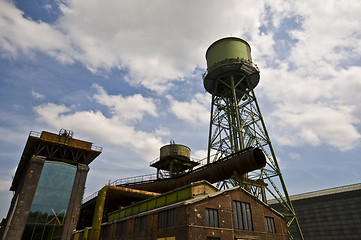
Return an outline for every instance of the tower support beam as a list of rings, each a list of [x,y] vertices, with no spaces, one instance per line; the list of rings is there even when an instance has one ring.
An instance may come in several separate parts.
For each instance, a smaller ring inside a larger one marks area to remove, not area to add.
[[[230,37],[218,40],[209,47],[206,54],[208,71],[203,75],[204,87],[212,96],[212,100],[209,133],[207,162],[210,163],[238,151],[251,147],[262,149],[267,161],[266,167],[259,170],[253,171],[227,181],[222,182],[221,186],[227,187],[229,185],[240,185],[255,194],[260,200],[267,201],[266,195],[276,198],[284,207],[283,213],[288,222],[288,226],[295,225],[298,232],[290,232],[290,239],[303,239],[302,231],[300,227],[285,184],[277,158],[275,153],[253,89],[256,87],[259,81],[259,69],[252,63],[249,44],[242,39]],[[264,187],[254,184],[256,182],[266,183],[268,192],[264,193]]]

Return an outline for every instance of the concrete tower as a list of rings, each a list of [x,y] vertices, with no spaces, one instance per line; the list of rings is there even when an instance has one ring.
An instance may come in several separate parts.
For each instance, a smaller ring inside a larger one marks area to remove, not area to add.
[[[89,142],[78,140],[72,138],[73,133],[72,131],[61,129],[58,135],[44,131],[40,133],[34,132],[30,133],[18,166],[10,189],[14,194],[8,214],[5,222],[1,239],[3,240],[22,239],[31,240],[70,239],[72,231],[76,228],[86,181],[87,174],[89,169],[88,165],[100,154],[102,149]]]

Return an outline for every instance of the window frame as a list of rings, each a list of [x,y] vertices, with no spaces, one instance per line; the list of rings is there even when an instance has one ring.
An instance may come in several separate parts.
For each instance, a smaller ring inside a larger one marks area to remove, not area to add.
[[[176,225],[176,209],[174,208],[166,210],[162,211],[161,210],[158,214],[158,229],[162,228],[166,228],[173,227]]]
[[[135,233],[142,232],[146,232],[147,228],[147,215],[143,215],[145,216],[136,217],[134,220],[134,231]]]
[[[219,226],[219,218],[218,209],[210,208],[206,208],[206,226],[209,227],[214,227],[218,228]]]
[[[251,205],[249,202],[246,202],[234,200],[232,202],[233,211],[233,215],[234,227],[236,229],[252,231],[254,230],[253,225],[253,223]]]
[[[276,229],[274,218],[275,217],[265,216],[266,230],[269,233],[275,233],[277,232]]]
[[[121,236],[126,234],[127,226],[127,221],[125,220],[126,221],[121,221],[116,223],[115,231],[114,236],[117,237]]]

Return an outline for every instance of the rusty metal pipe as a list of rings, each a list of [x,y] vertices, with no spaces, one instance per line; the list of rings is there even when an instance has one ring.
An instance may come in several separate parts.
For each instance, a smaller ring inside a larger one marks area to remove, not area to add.
[[[133,194],[139,196],[153,197],[159,195],[159,193],[138,190],[115,186],[105,185],[98,193],[92,224],[92,227],[90,233],[89,239],[92,240],[99,240],[100,238],[101,223],[102,223],[105,204],[105,202],[107,195],[110,191],[116,192],[124,194]]]
[[[131,185],[128,185],[127,187],[136,189],[149,191],[154,192],[163,193],[191,183],[202,180],[206,180],[211,183],[213,183],[227,179],[231,178],[234,173],[241,175],[263,167],[266,165],[266,159],[261,149],[253,148],[248,150],[241,152],[233,154],[225,158],[192,171],[190,173],[173,178],[156,180],[156,181]]]

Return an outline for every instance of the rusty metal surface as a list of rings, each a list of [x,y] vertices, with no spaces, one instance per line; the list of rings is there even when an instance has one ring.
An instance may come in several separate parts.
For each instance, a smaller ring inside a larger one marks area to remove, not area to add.
[[[43,131],[42,133],[39,133],[31,131],[28,138],[18,165],[10,190],[13,191],[17,191],[19,183],[27,167],[31,157],[34,155],[40,156],[52,161],[66,162],[74,165],[79,164],[84,164],[89,165],[99,154],[100,156],[102,150],[101,147],[95,147],[91,143],[84,141],[76,139],[71,139],[71,144],[66,143],[59,141],[59,135]]]
[[[202,180],[206,180],[213,183],[227,179],[231,177],[235,173],[241,175],[263,167],[266,165],[266,161],[265,157],[263,153],[259,148],[253,148],[246,151],[236,153],[213,163],[209,164],[190,172],[190,173],[173,178],[167,179],[162,179],[155,181],[146,183],[142,183],[126,186],[132,188],[154,192],[163,193],[188,184],[198,181]]]

